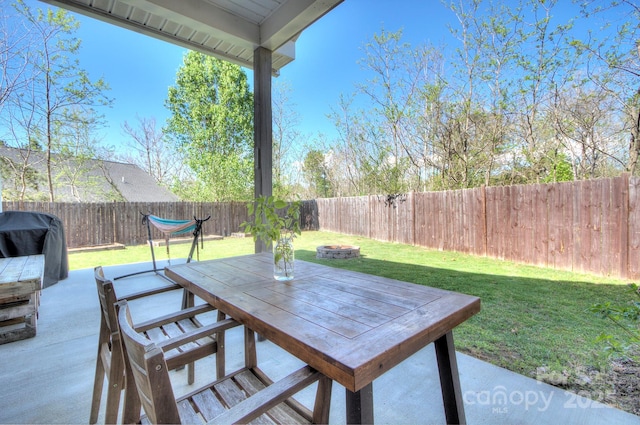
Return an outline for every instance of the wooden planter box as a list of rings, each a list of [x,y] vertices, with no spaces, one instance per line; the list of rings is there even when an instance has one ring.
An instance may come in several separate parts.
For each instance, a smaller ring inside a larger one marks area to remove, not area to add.
[[[39,300],[44,269],[44,255],[33,255],[20,257],[0,258],[0,344],[32,337],[36,335]]]

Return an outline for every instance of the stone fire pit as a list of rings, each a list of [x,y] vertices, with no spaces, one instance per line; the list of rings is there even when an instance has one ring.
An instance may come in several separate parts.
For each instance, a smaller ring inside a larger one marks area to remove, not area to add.
[[[316,258],[323,259],[339,259],[354,258],[359,257],[360,253],[360,246],[340,245],[326,245],[317,247],[317,253]]]

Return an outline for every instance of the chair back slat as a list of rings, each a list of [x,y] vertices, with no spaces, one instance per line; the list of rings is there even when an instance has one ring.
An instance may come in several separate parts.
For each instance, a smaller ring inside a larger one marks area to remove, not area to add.
[[[94,270],[95,277],[102,316],[104,322],[111,334],[118,331],[117,314],[116,316],[115,305],[117,300],[114,288],[112,282],[104,277],[102,267],[98,266]]]
[[[123,343],[123,351],[129,360],[127,364],[128,376],[132,375],[135,381],[141,404],[151,423],[169,423],[176,424],[181,422],[170,379],[166,362],[162,350],[134,330],[128,306],[125,300],[118,303],[119,308],[118,319]]]

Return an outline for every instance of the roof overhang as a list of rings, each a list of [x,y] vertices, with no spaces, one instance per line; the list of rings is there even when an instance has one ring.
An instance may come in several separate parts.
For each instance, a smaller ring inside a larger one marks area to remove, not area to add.
[[[272,51],[272,74],[278,75],[280,69],[295,59],[295,41],[303,30],[344,0],[135,0],[41,0],[41,1],[125,28],[253,69],[253,54],[256,48],[263,47]]]

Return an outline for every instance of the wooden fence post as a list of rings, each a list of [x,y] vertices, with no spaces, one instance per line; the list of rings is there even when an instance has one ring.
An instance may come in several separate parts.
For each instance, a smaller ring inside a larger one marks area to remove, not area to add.
[[[488,243],[487,222],[487,207],[486,190],[486,186],[482,184],[481,189],[482,207],[482,222],[483,230],[482,228],[483,248],[483,254],[481,255],[487,256]]]
[[[416,229],[415,231],[416,225],[415,203],[415,198],[414,193],[412,190],[409,194],[411,201],[411,220],[412,226],[411,239],[411,243],[412,245],[416,245],[415,241],[416,239]]]
[[[620,246],[623,252],[621,252],[620,267],[620,277],[627,278],[629,275],[629,257],[630,247],[629,242],[631,239],[629,236],[630,229],[629,216],[630,216],[629,211],[630,202],[629,198],[630,186],[630,173],[623,173],[620,178],[622,179],[622,207],[623,205],[620,227],[620,235],[621,237]]]

